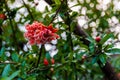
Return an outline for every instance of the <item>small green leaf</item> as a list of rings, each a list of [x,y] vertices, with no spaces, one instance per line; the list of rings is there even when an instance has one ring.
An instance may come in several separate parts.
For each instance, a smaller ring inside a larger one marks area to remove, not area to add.
[[[55,2],[55,4],[60,5],[61,4],[60,0],[54,0]]]
[[[75,18],[78,14],[78,12],[73,12],[71,16],[71,18]]]
[[[85,54],[89,53],[87,51],[83,51],[83,52],[78,53],[74,53],[76,54],[76,57],[79,61],[80,57],[82,59],[81,57]]]
[[[92,63],[92,64],[96,63],[98,58],[96,57],[98,56],[94,57],[93,56]]]
[[[66,17],[63,12],[60,12],[59,14],[62,18],[66,18]]]
[[[2,47],[0,51],[0,58],[2,56],[5,51],[5,47]]]
[[[105,51],[113,47],[113,44],[109,44],[105,46],[104,47],[104,51]]]
[[[88,50],[88,46],[84,44],[79,42],[81,47],[87,50]]]
[[[77,23],[72,21],[70,25],[71,27],[71,31],[74,31],[75,27]]]
[[[93,43],[90,43],[89,47],[90,51],[90,53],[93,53],[95,49],[94,50],[95,46]]]
[[[107,53],[116,54],[120,54],[120,49],[118,48],[114,48],[110,49],[106,51]]]
[[[70,60],[74,59],[73,58],[73,54],[75,53],[71,52],[70,51],[69,55],[68,55]]]
[[[99,58],[103,65],[105,65],[107,56],[105,54],[101,54],[99,57]]]
[[[92,43],[95,43],[95,41],[92,37],[88,36],[90,37],[85,38]]]
[[[100,42],[100,44],[104,44],[107,40],[114,37],[114,35],[112,34],[106,34],[102,39]]]
[[[1,80],[12,80],[8,77],[3,77],[1,78],[0,79]]]
[[[50,52],[46,53],[46,56],[44,56],[48,59],[52,58],[51,57],[49,53]]]
[[[17,76],[20,72],[20,70],[19,70],[15,72],[9,77],[11,80]]]
[[[33,52],[36,53],[38,52],[38,46],[34,45],[32,47]]]
[[[18,62],[19,58],[17,53],[16,55],[15,51],[12,55],[12,60],[16,62]]]
[[[100,18],[99,28],[100,27],[103,29],[105,29],[109,27],[109,23],[108,23],[107,19],[102,17],[103,18]],[[97,11],[97,13],[99,16],[101,12],[99,11]]]
[[[7,65],[6,65],[2,73],[2,77],[7,77],[8,76],[11,69],[10,66],[10,64],[9,64]]]

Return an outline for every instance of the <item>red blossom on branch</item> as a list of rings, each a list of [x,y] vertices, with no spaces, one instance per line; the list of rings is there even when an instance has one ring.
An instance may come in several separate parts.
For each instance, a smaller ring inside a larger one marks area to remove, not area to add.
[[[4,14],[0,14],[0,19],[6,20],[7,18],[8,17]]]
[[[29,41],[27,42],[31,45],[38,44],[43,44],[51,42],[51,41],[60,38],[58,37],[60,36],[55,33],[59,30],[54,28],[53,27],[51,24],[49,26],[45,26],[45,25],[39,22],[35,21],[34,23],[30,25],[31,24],[26,25],[25,27],[27,31],[24,33],[24,37]]]

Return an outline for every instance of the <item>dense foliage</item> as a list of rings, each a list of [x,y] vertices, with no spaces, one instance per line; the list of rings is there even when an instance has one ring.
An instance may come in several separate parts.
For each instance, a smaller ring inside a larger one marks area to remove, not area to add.
[[[120,48],[118,47],[119,43],[119,36],[120,34],[118,29],[120,29],[119,22],[120,18],[119,15],[120,11],[117,9],[115,4],[118,0],[79,0],[45,0],[47,4],[48,3],[44,10],[45,11],[39,11],[37,7],[43,4],[39,4],[44,1],[42,0],[38,1],[28,0],[1,0],[0,3],[0,80],[48,80],[46,79],[55,80],[101,80],[104,78],[104,74],[101,70],[101,67],[105,66],[107,59],[111,63],[117,73],[120,73],[120,62],[119,64],[120,58],[119,56],[120,52]],[[87,35],[87,37],[83,35],[76,35],[77,30],[76,27],[77,25],[83,28]],[[16,3],[20,3],[16,7]],[[73,10],[78,7],[78,10]],[[105,1],[107,3],[101,3]],[[70,5],[72,2],[74,5]],[[52,1],[52,3],[48,2]]]

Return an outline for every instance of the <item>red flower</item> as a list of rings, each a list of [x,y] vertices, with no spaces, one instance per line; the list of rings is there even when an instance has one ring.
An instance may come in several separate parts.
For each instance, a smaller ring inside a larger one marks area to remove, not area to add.
[[[47,59],[45,57],[44,61],[44,65],[47,66],[49,65],[47,64],[49,64]]]
[[[101,40],[100,36],[99,36],[95,38],[96,42],[99,42]]]
[[[55,62],[55,61],[52,57],[51,62],[53,65]]]
[[[0,19],[4,19],[3,20],[7,19],[7,16],[4,14],[0,14]]]
[[[27,33],[26,31],[24,35],[25,37],[26,38],[27,38],[29,42],[28,43],[32,45],[35,44],[44,44],[51,41],[59,38],[59,34],[58,36],[56,33],[58,30],[52,27],[54,26],[50,25],[48,27],[39,22],[35,21],[37,22],[34,22],[34,23],[30,25],[31,24],[26,25],[26,27],[25,27],[27,31]]]

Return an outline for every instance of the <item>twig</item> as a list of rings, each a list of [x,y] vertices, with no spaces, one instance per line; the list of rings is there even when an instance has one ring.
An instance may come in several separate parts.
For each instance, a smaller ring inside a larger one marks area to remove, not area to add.
[[[39,65],[42,53],[43,44],[42,46],[41,44],[41,46],[38,59],[37,66],[36,67],[38,67],[38,65]]]
[[[2,64],[19,64],[21,63],[13,62],[0,62],[0,66]]]
[[[28,71],[26,72],[29,74],[33,73],[35,71],[43,71],[47,70],[52,66],[45,67],[47,66],[40,68],[35,68],[31,69]]]
[[[62,1],[61,2],[61,3],[55,14],[52,19],[50,23],[48,24],[51,24],[52,23],[59,12],[61,10],[62,4],[64,0]]]
[[[34,18],[29,8],[24,1],[25,0],[22,0],[23,3],[28,11],[30,15],[32,20],[34,21]]]

